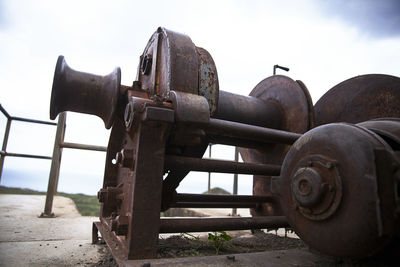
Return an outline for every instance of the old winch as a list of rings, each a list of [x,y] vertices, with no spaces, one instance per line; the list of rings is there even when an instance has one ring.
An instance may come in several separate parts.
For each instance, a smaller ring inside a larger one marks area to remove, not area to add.
[[[381,74],[362,75],[342,82],[327,92],[314,106],[304,82],[280,75],[271,76],[259,82],[247,97],[219,90],[217,69],[211,56],[205,49],[195,46],[189,37],[160,27],[150,39],[140,59],[136,81],[130,86],[121,85],[121,72],[118,67],[106,77],[75,71],[68,66],[63,56],[58,58],[53,84],[49,116],[54,120],[60,112],[71,111],[97,115],[104,121],[106,128],[112,128],[107,151],[103,188],[97,193],[101,203],[100,222],[94,222],[94,243],[99,230],[120,266],[129,259],[152,258],[156,256],[159,233],[169,233],[290,227],[310,246],[326,254],[344,258],[361,258],[371,256],[385,249],[399,244],[400,224],[400,78]],[[176,193],[176,188],[190,171],[253,174],[253,195],[210,195]],[[235,208],[250,208],[252,217],[184,219],[160,218],[160,212],[172,207]],[[202,158],[209,143],[238,146],[244,163]]]

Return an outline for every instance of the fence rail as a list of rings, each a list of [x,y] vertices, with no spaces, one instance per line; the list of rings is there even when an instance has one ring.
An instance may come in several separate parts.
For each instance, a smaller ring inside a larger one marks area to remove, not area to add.
[[[1,180],[5,157],[14,157],[31,158],[52,160],[51,164],[44,211],[39,217],[53,217],[52,208],[54,196],[57,192],[59,173],[61,163],[62,149],[65,148],[86,150],[106,152],[108,147],[75,143],[65,142],[64,141],[66,126],[66,112],[59,114],[58,123],[52,122],[12,116],[6,111],[4,107],[0,103],[0,110],[7,119],[6,127],[3,140],[2,148],[0,151],[0,184]],[[52,156],[17,153],[7,152],[7,145],[10,133],[11,125],[12,121],[19,121],[23,122],[48,125],[57,126],[53,152]]]
[[[12,121],[19,121],[31,123],[42,124],[57,126],[57,123],[45,121],[31,119],[12,116],[6,111],[4,107],[0,104],[0,110],[7,119],[7,122],[3,140],[2,148],[0,152],[1,157],[0,158],[0,183],[1,181],[2,175],[5,157],[21,157],[25,158],[46,159],[52,159],[52,157],[48,156],[30,154],[14,153],[8,152],[6,151],[9,137],[9,134],[11,129],[11,125]]]

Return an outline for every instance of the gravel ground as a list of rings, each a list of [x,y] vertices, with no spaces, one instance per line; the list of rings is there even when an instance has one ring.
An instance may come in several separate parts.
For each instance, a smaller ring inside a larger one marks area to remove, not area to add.
[[[243,253],[251,253],[271,251],[276,251],[273,257],[280,259],[280,255],[291,249],[309,250],[307,246],[300,239],[275,235],[274,233],[269,233],[259,232],[252,234],[248,231],[235,231],[227,233],[233,238],[228,242],[226,242],[220,250],[219,255],[227,255]],[[215,248],[207,240],[207,236],[203,234],[198,239],[188,235],[175,235],[160,239],[157,258],[161,259],[190,257],[215,256],[216,254]],[[371,267],[376,266],[380,267],[389,266],[399,266],[400,262],[397,258],[399,251],[399,247],[391,251],[387,251],[383,254],[375,257],[364,260],[345,260],[332,258],[322,255],[315,251],[311,251],[312,254],[319,255],[312,265],[306,266],[326,266],[331,267],[335,266],[346,267],[354,267],[362,266]],[[100,260],[91,266],[112,267],[117,266],[111,254],[108,250],[103,250],[102,255]]]
[[[250,231],[233,231],[228,233],[232,238],[232,240],[225,242],[219,251],[219,255],[259,252],[270,250],[280,250],[298,248],[304,248],[305,246],[303,242],[297,238],[283,237],[270,233],[258,232],[252,235]],[[206,256],[212,256],[217,255],[216,250],[212,242],[209,242],[206,234],[196,235],[182,234],[184,235],[173,235],[166,238],[160,238],[159,242],[157,258],[176,258],[183,257]],[[104,251],[103,255],[99,261],[91,266],[105,266],[109,267],[117,266],[109,251]]]

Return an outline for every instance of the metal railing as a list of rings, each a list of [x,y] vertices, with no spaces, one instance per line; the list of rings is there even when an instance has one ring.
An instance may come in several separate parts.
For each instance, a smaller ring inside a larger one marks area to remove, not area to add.
[[[62,149],[65,148],[98,151],[106,152],[108,147],[66,142],[64,140],[66,125],[66,112],[60,113],[57,123],[11,116],[0,103],[0,110],[7,119],[6,127],[1,151],[0,152],[0,184],[4,163],[5,157],[16,157],[31,158],[52,160],[50,170],[48,185],[44,210],[40,217],[53,217],[52,208],[54,196],[57,192],[59,173],[61,163]],[[35,155],[31,154],[13,153],[6,151],[11,127],[11,123],[13,120],[31,123],[42,124],[57,126],[52,156]]]
[[[238,174],[236,173],[232,176],[234,177],[233,182],[233,190],[232,194],[235,195],[239,194],[238,193]],[[208,172],[208,189],[207,191],[209,195],[211,192],[211,172]],[[239,162],[239,152],[238,147],[235,147],[234,157],[234,161],[237,162]],[[211,143],[208,145],[209,151],[209,157],[211,160],[212,156],[212,146],[215,145]],[[236,216],[237,214],[237,208],[232,208],[232,216]]]
[[[58,185],[59,173],[61,163],[62,149],[67,148],[85,150],[100,151],[105,152],[107,151],[107,147],[83,144],[64,142],[64,139],[66,127],[66,112],[64,112],[59,114],[53,152],[47,191],[45,204],[44,211],[39,217],[54,217],[54,213],[52,211],[53,202],[54,196],[57,192]]]
[[[11,125],[12,121],[19,121],[31,123],[42,124],[57,126],[57,123],[45,121],[29,119],[25,118],[11,116],[3,107],[0,103],[0,110],[7,119],[6,127],[1,151],[0,152],[0,183],[1,181],[2,173],[3,171],[4,161],[7,156],[10,157],[37,158],[35,159],[52,159],[52,157],[48,156],[39,155],[27,154],[15,153],[7,152],[7,147]]]

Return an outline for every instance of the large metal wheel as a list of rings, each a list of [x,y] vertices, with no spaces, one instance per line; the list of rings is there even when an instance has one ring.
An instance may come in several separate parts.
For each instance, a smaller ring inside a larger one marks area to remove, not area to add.
[[[311,100],[307,89],[303,83],[299,81],[297,82],[288,77],[280,75],[276,75],[267,78],[260,82],[251,92],[250,96],[260,99],[266,102],[273,103],[279,107],[280,113],[280,122],[279,129],[291,132],[300,133],[306,132],[309,128],[311,121],[313,109]],[[272,164],[281,164],[290,146],[282,144],[271,144],[258,149],[250,149],[240,148],[240,154],[245,162]],[[271,177],[255,175],[253,179],[253,195],[269,196],[274,197],[271,193],[271,189],[270,185]],[[253,216],[284,215],[277,198],[275,202],[262,204],[259,208],[250,210]],[[264,115],[268,117],[269,113]]]
[[[394,76],[379,74],[370,74],[354,77],[342,82],[330,89],[314,106],[315,114],[315,126],[336,122],[342,122],[357,123],[377,118],[392,117],[400,118],[400,78]]]
[[[399,160],[394,151],[383,138],[361,126],[342,123],[336,123],[317,127],[309,131],[296,141],[288,153],[283,164],[281,178],[281,203],[290,225],[294,228],[297,234],[311,247],[326,254],[342,258],[364,258],[375,254],[385,248],[399,233],[398,209],[399,165]],[[397,129],[390,132],[395,133],[400,127],[397,122]]]

